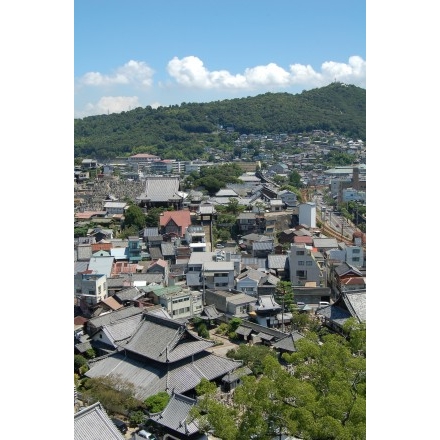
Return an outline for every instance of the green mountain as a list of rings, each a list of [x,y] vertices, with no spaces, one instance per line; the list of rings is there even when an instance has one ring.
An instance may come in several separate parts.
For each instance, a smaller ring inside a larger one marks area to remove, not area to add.
[[[93,116],[74,120],[74,157],[95,157],[99,159],[105,159],[143,152],[159,155],[164,158],[175,158],[179,160],[188,160],[205,157],[207,147],[229,150],[234,150],[233,141],[241,134],[307,133],[315,129],[327,130],[366,141],[366,90],[357,86],[333,83],[325,87],[314,89],[297,94],[279,93],[268,93],[252,97],[242,98],[204,103],[185,103],[154,109],[149,106],[115,114]],[[224,129],[233,127],[233,132]]]

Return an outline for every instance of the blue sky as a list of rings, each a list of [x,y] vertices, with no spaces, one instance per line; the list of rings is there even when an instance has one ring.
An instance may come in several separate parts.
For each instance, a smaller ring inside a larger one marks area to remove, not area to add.
[[[180,104],[184,102],[204,102],[250,96],[268,92],[284,92],[295,93],[326,85],[335,80],[366,88],[366,0],[224,0],[220,1],[208,0],[74,0],[74,75],[75,79],[74,114],[76,118],[92,115],[125,111],[138,107]]]

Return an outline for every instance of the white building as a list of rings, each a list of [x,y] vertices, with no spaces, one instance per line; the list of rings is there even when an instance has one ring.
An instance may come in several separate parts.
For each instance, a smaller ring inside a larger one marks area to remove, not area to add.
[[[102,274],[79,274],[74,277],[75,296],[79,297],[85,300],[88,304],[92,306],[105,299],[108,297],[107,279],[106,275]]]
[[[293,286],[305,286],[306,283],[315,282],[317,287],[325,287],[326,283],[326,271],[324,258],[320,252],[313,252],[313,248],[304,244],[292,244],[290,250],[288,251],[290,272],[290,280]]]
[[[311,228],[316,228],[316,204],[311,202],[306,202],[308,203],[303,203],[299,205],[299,223],[302,224],[309,226]]]

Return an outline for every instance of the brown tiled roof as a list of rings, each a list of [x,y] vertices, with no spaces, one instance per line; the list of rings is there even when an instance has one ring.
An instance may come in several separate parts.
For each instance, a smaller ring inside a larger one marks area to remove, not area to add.
[[[112,243],[99,242],[91,245],[92,253],[94,253],[101,250],[108,251],[110,251],[113,247]]]
[[[184,232],[187,227],[191,225],[191,219],[190,212],[186,210],[180,210],[178,211],[165,211],[163,215],[160,216],[160,226],[166,226],[170,220],[173,220],[177,225],[182,227],[182,232]]]
[[[108,306],[113,310],[117,310],[123,307],[116,299],[112,297],[109,297],[102,301],[104,303]]]

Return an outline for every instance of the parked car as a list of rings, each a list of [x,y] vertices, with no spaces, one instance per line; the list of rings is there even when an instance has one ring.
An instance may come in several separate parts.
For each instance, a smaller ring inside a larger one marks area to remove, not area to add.
[[[330,304],[329,302],[325,301],[320,301],[319,304],[320,307],[329,306]]]
[[[117,418],[111,418],[112,421],[121,433],[125,434],[126,433],[128,429],[127,424],[123,421]]]
[[[140,431],[136,433],[139,437],[150,440],[158,440],[156,436],[152,433],[148,431],[144,430],[140,430]]]

